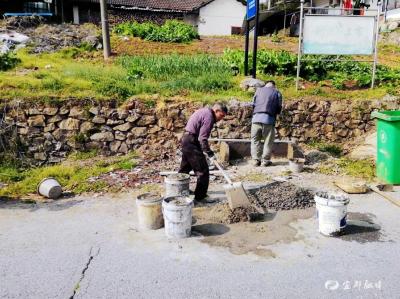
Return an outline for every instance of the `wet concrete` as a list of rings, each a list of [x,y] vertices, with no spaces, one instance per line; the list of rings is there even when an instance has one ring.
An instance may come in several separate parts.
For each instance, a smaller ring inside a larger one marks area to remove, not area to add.
[[[221,231],[221,227],[214,224],[207,226],[206,234],[203,234],[204,238],[200,241],[213,247],[220,247],[228,249],[232,254],[240,255],[250,253],[264,257],[275,257],[276,255],[268,246],[279,243],[286,244],[300,240],[303,238],[294,227],[290,224],[300,219],[310,219],[315,213],[315,208],[310,208],[303,210],[280,211],[267,214],[263,221],[254,223],[239,223],[228,226],[231,230]],[[198,213],[194,212],[198,217],[197,219],[198,223],[206,222],[208,221],[206,212],[203,209],[201,218]],[[214,220],[216,215],[212,212],[208,215]]]
[[[339,238],[345,241],[354,241],[359,243],[376,242],[384,242],[384,236],[381,231],[381,227],[373,221],[376,219],[375,215],[368,213],[348,213],[348,219],[346,228],[340,233]]]

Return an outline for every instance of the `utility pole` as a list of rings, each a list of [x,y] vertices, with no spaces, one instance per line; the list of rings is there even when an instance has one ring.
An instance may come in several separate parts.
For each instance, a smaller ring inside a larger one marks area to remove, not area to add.
[[[111,53],[110,38],[109,27],[107,9],[107,0],[100,0],[101,19],[102,31],[103,45],[104,59],[106,60],[110,57]]]

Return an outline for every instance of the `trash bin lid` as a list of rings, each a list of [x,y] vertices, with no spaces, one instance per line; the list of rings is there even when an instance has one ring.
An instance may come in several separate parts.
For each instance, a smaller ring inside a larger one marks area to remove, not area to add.
[[[400,110],[396,110],[394,111],[376,111],[372,112],[371,117],[374,118],[381,119],[387,121],[400,121]]]

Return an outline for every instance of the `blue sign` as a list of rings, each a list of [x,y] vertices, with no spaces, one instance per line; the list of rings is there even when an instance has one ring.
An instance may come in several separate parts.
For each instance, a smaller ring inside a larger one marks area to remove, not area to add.
[[[247,3],[247,20],[251,20],[252,19],[256,16],[257,10],[257,5],[256,1],[259,1],[257,0],[248,0]]]

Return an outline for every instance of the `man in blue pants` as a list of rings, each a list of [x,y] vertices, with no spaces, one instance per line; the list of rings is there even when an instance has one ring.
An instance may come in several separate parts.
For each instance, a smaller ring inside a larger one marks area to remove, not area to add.
[[[257,89],[253,103],[253,114],[251,132],[251,151],[252,159],[251,164],[254,166],[268,166],[272,164],[271,159],[272,152],[275,136],[275,124],[277,115],[281,113],[282,107],[282,95],[277,89],[274,81],[268,81],[264,87]]]

